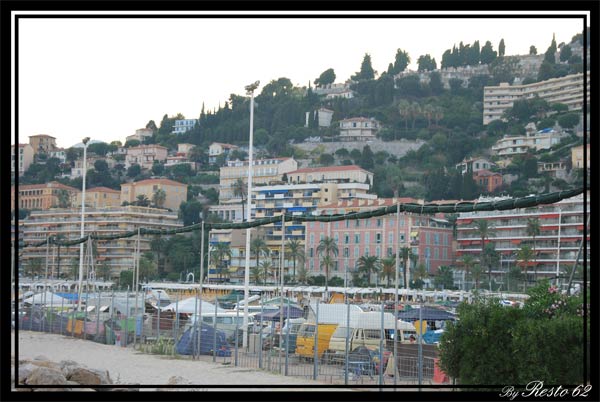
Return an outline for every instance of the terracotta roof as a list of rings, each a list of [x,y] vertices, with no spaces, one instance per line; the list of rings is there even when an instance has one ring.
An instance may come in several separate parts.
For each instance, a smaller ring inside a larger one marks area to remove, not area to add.
[[[182,183],[181,183],[168,179],[160,178],[162,179],[148,179],[136,182],[124,183],[120,186],[131,185],[137,186],[138,185],[161,184],[177,186],[182,186],[187,187],[187,185]]]
[[[420,203],[420,200],[415,199],[410,197],[400,197],[398,198],[383,198],[372,200],[356,199],[339,201],[335,203],[324,205],[319,207],[319,209],[346,208],[359,208],[376,209],[382,207],[394,205],[398,203]]]
[[[50,188],[54,188],[65,189],[65,190],[78,192],[79,190],[73,187],[71,187],[55,181],[51,181],[53,182],[46,183],[26,185],[19,185],[19,191],[24,190],[39,189]],[[11,187],[14,188],[14,186]]]
[[[101,187],[96,187],[88,189],[85,190],[88,192],[102,192],[119,193],[120,195],[120,191],[105,187],[99,186]]]
[[[347,165],[343,166],[330,166],[326,167],[306,168],[299,169],[288,173],[288,176],[297,173],[306,173],[321,172],[344,171],[363,171],[368,173],[372,173],[356,165]]]
[[[143,144],[145,145],[140,145],[133,147],[128,148],[131,149],[140,149],[154,147],[166,149],[169,149],[167,148],[157,144]]]

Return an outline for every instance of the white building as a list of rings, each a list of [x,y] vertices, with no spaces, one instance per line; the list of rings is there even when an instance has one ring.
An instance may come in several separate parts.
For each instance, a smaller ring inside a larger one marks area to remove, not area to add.
[[[198,120],[196,119],[184,119],[180,120],[176,120],[173,128],[172,134],[182,134],[194,128],[194,127]]]
[[[551,104],[560,103],[567,105],[569,110],[582,110],[584,100],[583,95],[583,73],[579,73],[526,85],[510,85],[507,83],[502,83],[498,86],[488,86],[484,87],[483,109],[483,124],[486,125],[495,120],[502,119],[503,114],[507,109],[512,108],[514,102],[523,99],[531,99],[537,96]],[[590,92],[590,77],[588,71],[587,82],[587,102],[590,102],[589,96]]]
[[[371,140],[375,138],[380,126],[379,122],[372,118],[356,117],[354,118],[345,119],[340,121],[340,140],[344,141],[365,140]]]
[[[466,158],[460,163],[455,165],[457,170],[461,171],[461,174],[465,174],[470,168],[472,172],[476,172],[482,170],[490,170],[491,168],[496,166],[496,164],[492,162],[485,158],[479,158]]]
[[[29,144],[19,144],[18,147],[14,145],[11,146],[11,173],[15,174],[15,160],[18,159],[18,175],[20,176],[24,174],[29,168],[29,167],[33,162],[34,156],[34,152],[33,147]],[[15,149],[18,149],[18,157],[16,154]]]
[[[520,154],[524,154],[533,150],[547,149],[560,142],[561,138],[566,135],[550,129],[546,129],[537,132],[528,130],[525,135],[515,136],[509,136],[505,135],[502,139],[498,140],[492,147],[492,151],[497,155],[503,157],[508,157]]]

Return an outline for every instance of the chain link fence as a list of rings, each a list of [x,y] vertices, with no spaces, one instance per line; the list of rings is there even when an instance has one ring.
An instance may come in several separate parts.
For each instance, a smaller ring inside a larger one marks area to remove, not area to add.
[[[232,309],[221,309],[218,297],[178,297],[168,305],[160,300],[152,306],[146,302],[145,295],[136,295],[132,292],[83,294],[84,308],[76,312],[77,293],[48,293],[35,295],[32,304],[25,303],[13,312],[13,323],[18,329],[55,333],[120,347],[132,347],[141,352],[207,361],[315,380],[330,384],[361,385],[408,385],[442,383],[449,382],[437,366],[438,350],[436,344],[426,344],[412,324],[398,319],[382,305],[371,306],[372,311],[365,311],[359,306],[349,303],[326,304],[317,299],[300,306],[290,299],[261,297],[257,304],[248,306],[248,325],[244,327],[244,308],[238,297]]]

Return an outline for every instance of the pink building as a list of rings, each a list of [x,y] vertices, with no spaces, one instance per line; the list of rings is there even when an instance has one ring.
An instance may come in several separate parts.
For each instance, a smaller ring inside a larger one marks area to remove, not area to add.
[[[336,265],[330,272],[330,277],[338,276],[343,278],[346,271],[353,273],[357,268],[357,261],[362,256],[376,256],[380,258],[390,257],[396,253],[396,247],[410,247],[418,257],[417,265],[423,263],[430,275],[435,274],[440,266],[453,264],[453,242],[452,225],[441,216],[419,215],[401,213],[398,230],[396,224],[397,214],[392,214],[360,220],[349,220],[334,222],[306,222],[305,253],[307,270],[312,275],[324,274],[324,270],[320,265],[320,260],[317,250],[320,240],[327,236],[333,237],[337,243],[339,252]],[[417,203],[417,200],[409,198],[391,198],[387,199],[341,201],[336,204],[325,206],[318,210],[321,215],[336,214],[371,210],[400,203]]]
[[[155,144],[150,145],[142,145],[128,148],[125,163],[125,167],[128,168],[134,164],[139,164],[141,168],[148,169],[152,168],[154,161],[164,162],[167,158],[168,148]]]

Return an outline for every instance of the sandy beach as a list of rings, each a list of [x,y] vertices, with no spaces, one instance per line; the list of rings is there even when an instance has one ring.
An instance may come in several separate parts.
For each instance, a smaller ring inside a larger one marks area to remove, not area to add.
[[[20,330],[19,335],[18,359],[31,359],[42,356],[52,361],[72,360],[93,369],[108,370],[113,381],[119,384],[159,385],[167,383],[170,377],[175,376],[183,377],[200,388],[204,385],[219,385],[226,386],[230,384],[260,386],[265,387],[244,389],[236,388],[223,388],[218,390],[237,391],[246,390],[265,391],[271,385],[308,386],[321,383],[308,379],[278,375],[259,370],[209,362],[169,358],[157,355],[143,354],[130,347],[125,348],[97,343],[55,334]],[[323,388],[272,388],[269,390],[290,391],[323,391],[328,390]],[[13,330],[11,337],[14,356],[15,335]],[[336,388],[331,391],[344,391],[344,389]],[[205,388],[210,391],[216,388]]]

